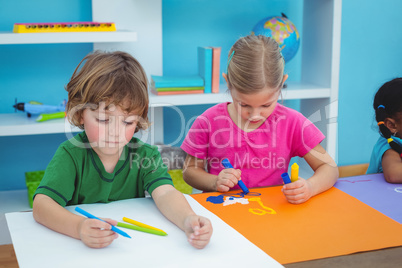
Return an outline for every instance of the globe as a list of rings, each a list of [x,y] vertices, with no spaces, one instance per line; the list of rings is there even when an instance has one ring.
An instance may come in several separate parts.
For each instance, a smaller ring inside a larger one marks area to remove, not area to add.
[[[298,50],[300,43],[300,37],[298,31],[292,22],[282,13],[282,16],[273,16],[267,17],[259,21],[254,27],[251,34],[260,35],[264,35],[268,37],[272,37],[276,41],[277,41],[281,49],[282,54],[284,58],[285,62],[289,62],[296,54]]]

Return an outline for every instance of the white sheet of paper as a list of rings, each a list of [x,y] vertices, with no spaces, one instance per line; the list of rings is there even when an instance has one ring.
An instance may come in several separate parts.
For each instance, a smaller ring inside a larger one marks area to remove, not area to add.
[[[83,209],[98,217],[110,218],[123,222],[121,217],[127,217],[163,230],[168,233],[168,236],[159,236],[132,230],[120,228],[132,237],[131,239],[120,236],[108,247],[101,249],[93,249],[88,247],[79,240],[55,232],[39,224],[33,219],[32,212],[21,212],[7,213],[6,217],[17,258],[20,268],[39,267],[43,268],[48,267],[143,267],[193,267],[242,267],[284,267],[212,213],[204,208],[190,196],[184,195],[195,212],[210,219],[214,230],[210,243],[206,248],[199,250],[194,248],[188,243],[185,233],[163,216],[159,211],[151,198],[142,198],[123,200],[105,204],[78,205]],[[77,214],[74,210],[75,206],[65,207],[70,211]],[[268,244],[274,241],[267,241]]]

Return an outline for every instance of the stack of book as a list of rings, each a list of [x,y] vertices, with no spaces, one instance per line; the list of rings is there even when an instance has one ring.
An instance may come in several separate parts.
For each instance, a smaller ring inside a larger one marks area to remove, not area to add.
[[[192,94],[209,93],[219,93],[220,63],[221,47],[197,47],[198,63],[198,75],[188,76],[161,76],[151,75],[151,84],[150,88],[152,93],[156,95]]]
[[[151,75],[151,92],[156,95],[163,95],[186,94],[199,94],[204,92],[204,81],[201,77],[197,75],[191,76],[159,76]]]

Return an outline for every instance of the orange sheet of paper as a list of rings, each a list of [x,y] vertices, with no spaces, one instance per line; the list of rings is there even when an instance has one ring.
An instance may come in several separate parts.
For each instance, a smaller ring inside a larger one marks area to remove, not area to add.
[[[217,196],[221,193],[205,193],[191,195],[195,200],[224,221],[273,258],[282,264],[304,261],[322,258],[344,255],[363,251],[367,251],[402,245],[402,225],[351,196],[335,188],[329,190],[312,198],[306,203],[295,205],[288,203],[281,191],[282,186],[277,187],[259,188],[249,190],[261,194],[260,198],[263,205],[276,211],[276,214],[255,215],[248,210],[254,208],[264,209],[257,202],[251,201],[245,205],[237,203],[232,205],[214,204],[205,200],[210,196]],[[248,194],[245,198],[251,198]],[[232,194],[240,191],[233,191]]]

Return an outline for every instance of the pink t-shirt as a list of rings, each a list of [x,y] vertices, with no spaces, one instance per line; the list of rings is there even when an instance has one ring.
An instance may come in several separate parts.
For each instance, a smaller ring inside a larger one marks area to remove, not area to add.
[[[300,113],[277,103],[273,112],[259,128],[250,132],[243,131],[230,118],[227,107],[228,103],[221,103],[210,108],[196,119],[188,133],[181,147],[188,154],[200,159],[206,159],[208,172],[217,176],[223,168],[221,161],[225,158],[229,159],[233,167],[242,171],[242,180],[248,188],[283,184],[281,174],[288,171],[288,166],[291,158],[295,156],[302,157],[322,141],[325,137],[318,128]],[[238,184],[233,189],[239,189]]]

